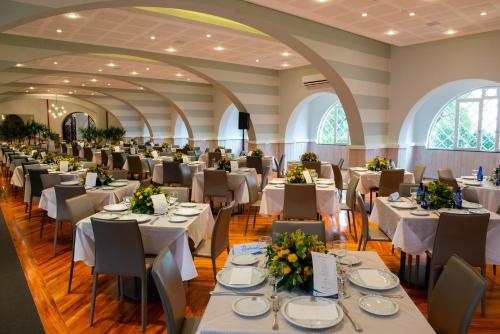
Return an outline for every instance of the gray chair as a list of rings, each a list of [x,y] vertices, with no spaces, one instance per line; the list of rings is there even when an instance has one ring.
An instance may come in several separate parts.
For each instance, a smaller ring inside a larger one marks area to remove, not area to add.
[[[256,156],[247,156],[246,159],[246,167],[251,168],[255,168],[257,174],[263,175],[263,170],[262,157]]]
[[[342,170],[343,165],[344,161],[344,159],[342,158],[340,158],[338,164],[337,164],[340,170]]]
[[[356,227],[354,210],[355,206],[356,198],[356,190],[359,182],[359,178],[357,175],[353,175],[350,179],[347,189],[346,198],[346,202],[341,204],[341,210],[345,210],[347,215],[348,221],[349,231],[352,235],[351,224],[351,215],[352,217],[352,224],[354,231],[354,238],[357,243],[357,231]]]
[[[382,170],[380,180],[379,187],[370,189],[370,213],[373,206],[373,198],[372,196],[373,192],[376,192],[376,196],[382,196],[386,197],[395,192],[399,192],[399,185],[404,182],[404,169],[393,169],[389,170]]]
[[[84,158],[86,161],[91,162],[93,159],[93,153],[92,148],[88,147],[84,147],[83,149],[84,153]]]
[[[166,194],[172,195],[172,193],[176,193],[177,195],[178,201],[182,203],[186,202],[190,202],[189,195],[189,188],[185,187],[161,187],[161,188],[164,192]]]
[[[326,239],[325,226],[323,221],[318,221],[315,220],[311,221],[273,221],[272,226],[272,236],[273,240],[276,240],[277,234],[285,233],[286,232],[290,233],[294,232],[298,229],[300,229],[305,233],[311,235],[317,235],[319,240],[325,243]]]
[[[43,174],[40,176],[42,184],[44,190],[50,188],[60,184],[62,180],[60,174],[56,174],[55,173],[51,174]],[[42,218],[40,232],[40,238],[42,238],[43,234],[44,225],[47,218],[47,214],[44,210],[42,213]]]
[[[467,262],[470,266],[480,267],[482,276],[486,276],[486,261],[485,257],[486,247],[486,237],[490,218],[490,214],[474,214],[468,215],[445,213],[441,213],[436,231],[432,252],[428,252],[428,261],[430,257],[429,276],[429,280],[428,296],[432,296],[432,291],[441,271],[453,254],[457,254]],[[482,302],[482,315],[485,316],[486,312],[486,300],[484,295]]]
[[[208,167],[212,167],[216,164],[221,160],[222,156],[220,152],[208,152]]]
[[[398,192],[401,197],[407,197],[411,196],[411,189],[414,188],[418,188],[419,186],[419,184],[407,183],[402,183],[399,185],[399,189]]]
[[[415,183],[419,185],[422,181],[423,183],[423,178],[426,168],[426,166],[422,164],[417,164],[416,166],[415,164],[414,175]]]
[[[56,254],[56,248],[59,229],[59,225],[66,221],[70,221],[71,219],[66,203],[66,200],[74,197],[82,195],[87,193],[84,186],[75,186],[55,185],[54,187],[57,206],[56,212],[56,216],[54,224],[54,231],[53,252],[53,256],[57,255]]]
[[[223,198],[225,204],[232,200],[233,196],[233,192],[229,188],[227,172],[222,170],[214,170],[204,169],[204,199],[209,198],[211,208],[213,209],[213,203],[215,199]]]
[[[443,178],[452,179],[454,178],[452,171],[450,168],[439,168],[437,171],[438,177],[439,179]]]
[[[356,196],[356,202],[355,209],[362,218],[362,230],[358,245],[358,251],[361,250],[361,246],[363,245],[363,250],[365,252],[368,241],[390,242],[392,241],[383,231],[378,228],[370,228],[369,225],[368,216],[365,209],[365,203],[362,196],[358,193]]]
[[[315,170],[317,174],[318,177],[322,177],[321,174],[321,161],[306,161],[302,162],[303,166],[308,169]]]
[[[95,242],[95,264],[93,274],[92,294],[90,316],[90,326],[93,325],[98,279],[100,274],[117,275],[120,293],[121,297],[123,294],[123,286],[121,276],[127,276],[136,277],[140,278],[141,284],[141,316],[142,330],[145,331],[147,322],[147,277],[148,273],[151,269],[153,259],[145,257],[141,234],[136,220],[104,220],[91,217],[91,221]]]
[[[249,195],[249,199],[247,213],[247,218],[245,228],[245,236],[247,233],[251,209],[254,209],[253,224],[253,228],[255,229],[256,220],[256,216],[261,204],[261,200],[259,198],[259,191],[257,182],[257,178],[252,174],[248,174],[250,175],[245,175],[246,182]]]
[[[108,150],[101,149],[101,164],[103,167],[108,168],[109,152]]]
[[[479,301],[485,292],[487,283],[485,279],[478,274],[468,263],[455,254],[449,258],[439,279],[436,284],[430,297],[428,306],[429,310],[428,320],[430,324],[437,333],[467,334],[474,313]]]
[[[179,162],[169,161],[162,161],[163,173],[163,184],[169,185],[174,184],[182,185],[183,179],[181,168],[181,164]]]
[[[200,317],[185,318],[186,300],[185,290],[179,270],[174,258],[168,247],[158,255],[153,264],[151,273],[153,278],[161,300],[167,329],[167,333],[176,334],[195,334],[201,319]]]
[[[348,185],[343,182],[343,179],[340,167],[338,165],[332,164],[332,167],[334,175],[335,186],[336,188],[339,192],[339,200],[341,203],[343,195],[343,191],[347,189]]]
[[[68,148],[66,143],[61,143],[61,147],[62,153],[63,155],[67,155],[68,153]]]
[[[45,169],[39,168],[30,168],[32,169],[28,169],[28,173],[30,182],[30,187],[31,187],[29,203],[26,204],[29,205],[29,222],[31,221],[32,213],[32,208],[33,198],[41,197],[42,192],[44,188],[43,187],[41,179],[41,175],[43,174],[47,174],[49,172]]]
[[[108,172],[108,175],[110,175],[114,178],[112,179],[118,180],[127,179],[128,175],[128,171],[123,169],[113,169]]]
[[[456,179],[453,178],[439,177],[439,182],[447,185],[455,192],[458,187],[458,183],[457,183]]]
[[[142,179],[144,175],[143,167],[142,162],[140,156],[136,155],[131,155],[127,157],[128,167],[128,172],[130,175],[132,179],[133,179],[136,174],[138,178],[138,179]]]
[[[214,276],[214,280],[216,280],[216,275],[217,271],[216,264],[216,259],[225,249],[229,254],[229,226],[234,205],[234,200],[229,205],[221,208],[218,213],[212,233],[212,236],[210,240],[203,240],[193,252],[193,256],[196,257],[210,258],[212,261],[212,267]]]
[[[70,269],[70,273],[68,283],[68,294],[71,290],[71,285],[73,276],[74,266],[74,252],[75,248],[76,228],[76,224],[83,219],[91,216],[95,213],[95,209],[92,204],[92,202],[87,194],[82,195],[78,196],[72,198],[66,199],[66,204],[69,215],[70,221],[72,225],[72,251]]]
[[[462,198],[467,201],[475,203],[479,203],[479,199],[478,194],[475,188],[474,187],[466,186],[462,189]]]
[[[292,184],[289,183],[285,184],[284,193],[283,218],[285,220],[295,219],[302,220],[316,220],[318,217],[316,199],[316,186],[313,184]]]
[[[124,164],[127,159],[127,157],[126,153],[118,152],[112,152],[113,169],[123,169]]]

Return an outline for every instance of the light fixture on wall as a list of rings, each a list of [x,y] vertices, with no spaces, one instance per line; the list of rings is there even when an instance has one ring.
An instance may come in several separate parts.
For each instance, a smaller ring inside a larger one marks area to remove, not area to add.
[[[66,114],[67,110],[66,112],[65,106],[59,104],[58,96],[56,93],[55,98],[55,99],[48,110],[48,113],[55,119],[58,117],[60,117]]]

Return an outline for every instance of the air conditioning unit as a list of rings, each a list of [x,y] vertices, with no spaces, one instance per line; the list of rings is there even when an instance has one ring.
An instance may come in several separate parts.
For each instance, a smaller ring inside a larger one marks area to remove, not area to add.
[[[305,87],[306,86],[313,86],[317,85],[326,84],[328,83],[328,80],[321,74],[314,74],[316,75],[312,75],[304,76],[302,77],[302,81]]]

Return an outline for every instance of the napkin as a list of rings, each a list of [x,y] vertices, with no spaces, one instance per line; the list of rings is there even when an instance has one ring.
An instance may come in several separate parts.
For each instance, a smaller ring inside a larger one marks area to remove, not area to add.
[[[248,254],[261,254],[266,247],[266,244],[263,242],[252,242],[254,243],[250,243],[238,244],[233,246],[233,255]]]
[[[41,155],[43,159],[46,155],[46,152],[42,151],[41,154]]]
[[[236,172],[239,168],[238,161],[230,161],[230,164],[231,172]]]
[[[157,151],[155,150],[153,150],[152,153],[153,158],[156,159],[157,159],[159,155]]]
[[[400,196],[398,192],[393,192],[395,193],[391,193],[388,197],[388,201],[390,202],[394,202],[399,200],[400,198]]]
[[[64,160],[61,160],[60,163],[60,171],[63,172],[68,172],[69,166],[69,162]]]
[[[306,183],[309,183],[307,184],[313,183],[312,177],[311,176],[309,172],[310,171],[303,171],[303,175],[305,179]]]
[[[182,157],[183,163],[188,163],[190,162],[190,158],[188,156],[184,155]]]
[[[87,187],[94,187],[96,186],[97,174],[98,173],[88,173],[86,174],[85,185]]]
[[[166,212],[168,208],[168,204],[166,198],[164,194],[159,194],[155,195],[151,195],[151,199],[153,204],[154,212],[156,214],[162,214]]]
[[[229,284],[234,285],[246,285],[251,284],[252,280],[253,267],[247,267],[245,268],[234,268],[231,270],[231,274],[229,282]]]
[[[358,272],[361,279],[365,284],[375,287],[382,288],[388,285],[385,279],[380,275],[379,275],[377,270],[369,269],[359,269]]]
[[[339,315],[336,306],[333,304],[319,304],[317,305],[305,304],[290,302],[287,307],[288,315],[292,318],[303,320],[335,320]]]

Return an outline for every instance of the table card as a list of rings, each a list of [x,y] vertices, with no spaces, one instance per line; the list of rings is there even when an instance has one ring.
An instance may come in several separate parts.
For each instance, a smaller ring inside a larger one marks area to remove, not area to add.
[[[136,151],[135,147],[131,147],[130,150],[130,154],[134,155],[135,153],[136,155]]]
[[[338,296],[337,274],[336,257],[329,254],[320,253],[316,252],[311,252],[313,264],[313,278],[314,288],[313,295],[321,297],[330,297],[337,298]]]
[[[69,168],[69,161],[61,160],[60,163],[60,171],[63,172],[68,172]]]
[[[264,253],[266,248],[266,243],[264,242],[255,242],[251,243],[237,244],[233,246],[233,255],[249,254],[253,254],[255,255]]]
[[[313,181],[309,171],[303,171],[303,173],[306,183],[311,184],[309,183],[313,183]]]
[[[120,148],[121,147],[118,146],[114,147],[114,152],[120,152]]]
[[[239,168],[238,161],[230,161],[230,164],[231,172],[236,172]]]
[[[158,194],[156,195],[151,195],[151,199],[153,204],[155,214],[162,214],[166,213],[168,208],[168,204],[166,198],[164,194]]]
[[[189,163],[190,161],[189,157],[185,155],[182,156],[183,163]]]
[[[159,155],[157,151],[155,150],[153,150],[152,153],[153,158],[156,159],[157,159]]]
[[[86,175],[85,182],[85,186],[88,187],[94,187],[96,186],[97,174],[98,173],[87,173]]]
[[[174,153],[176,152],[177,148],[171,148],[171,152]]]
[[[222,155],[226,154],[225,153],[225,149],[220,149],[221,156]]]

